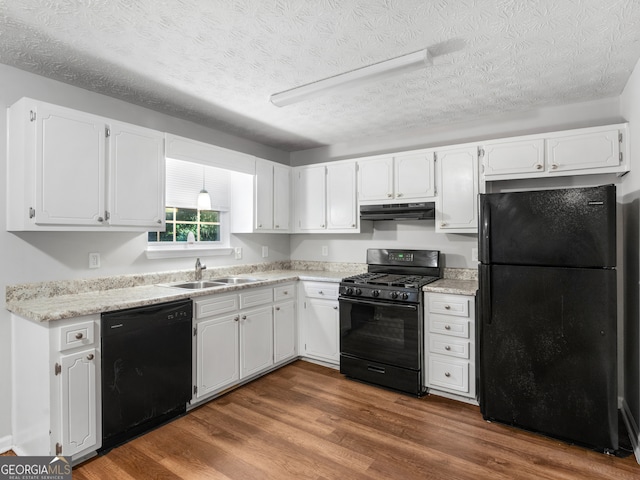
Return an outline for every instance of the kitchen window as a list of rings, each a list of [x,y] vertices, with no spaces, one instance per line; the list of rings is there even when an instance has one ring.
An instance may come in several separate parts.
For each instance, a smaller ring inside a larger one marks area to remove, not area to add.
[[[228,224],[229,204],[229,188],[230,178],[228,170],[185,161],[166,158],[166,201],[165,216],[166,228],[164,232],[148,232],[147,258],[162,258],[179,256],[228,254],[232,251],[229,246],[229,228]],[[202,189],[206,190],[211,198],[211,210],[200,210],[197,205],[198,194]]]

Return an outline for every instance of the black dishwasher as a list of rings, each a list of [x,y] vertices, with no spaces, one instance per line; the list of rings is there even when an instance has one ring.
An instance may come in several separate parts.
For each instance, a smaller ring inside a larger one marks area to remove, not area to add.
[[[101,314],[102,380],[102,446],[98,452],[104,452],[184,413],[192,395],[192,303],[189,299]]]

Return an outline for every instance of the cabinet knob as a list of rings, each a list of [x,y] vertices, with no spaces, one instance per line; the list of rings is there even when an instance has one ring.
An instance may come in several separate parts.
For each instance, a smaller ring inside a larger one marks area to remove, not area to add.
[[[86,356],[87,360],[92,360],[94,359],[94,355],[92,354],[90,354]]]
[[[157,222],[158,224],[162,224],[162,220],[160,219],[158,219]]]
[[[258,228],[262,228],[262,224],[260,224],[259,223]]]
[[[283,294],[284,295],[288,295],[288,291],[284,291]]]
[[[535,168],[539,170],[540,170],[544,167],[540,164],[537,164]]]
[[[78,339],[78,340],[83,338],[83,336],[84,336],[82,332],[78,332],[77,334],[76,332],[75,338]]]
[[[443,307],[447,310],[449,310],[451,308],[450,305],[448,305],[448,304]]]
[[[451,349],[451,348],[448,344],[446,347],[445,345],[445,350],[450,351]]]
[[[334,306],[333,308],[334,310],[338,310],[339,307],[338,306]]]
[[[276,311],[280,311],[280,307],[275,307],[275,309]]]
[[[323,224],[322,223],[321,228],[325,228],[325,224]]]
[[[104,223],[104,219],[103,217],[99,217],[98,216],[97,221],[102,223],[103,221]]]
[[[558,164],[552,164],[551,167],[552,170],[554,170],[558,169]]]
[[[356,224],[352,224],[351,227],[354,228],[356,227]]]
[[[246,320],[247,318],[247,316],[246,315],[242,315],[242,320]]]
[[[447,225],[447,223],[443,222],[439,225],[442,227],[446,227]]]
[[[324,292],[323,291],[319,291],[317,292],[321,295],[324,295]]]
[[[403,195],[402,193],[399,193],[395,196],[400,197],[404,196]]]
[[[445,377],[449,377],[452,375],[448,372],[445,372]]]
[[[237,317],[234,317],[234,321],[237,321],[235,322],[239,321],[240,317],[239,319],[239,316],[235,316]]]
[[[279,225],[275,225],[275,227],[276,229],[280,228]]]
[[[393,196],[393,194],[392,193],[388,193],[387,196],[388,198],[392,198]]]
[[[445,330],[450,330],[451,328],[451,326],[449,325],[445,325]]]

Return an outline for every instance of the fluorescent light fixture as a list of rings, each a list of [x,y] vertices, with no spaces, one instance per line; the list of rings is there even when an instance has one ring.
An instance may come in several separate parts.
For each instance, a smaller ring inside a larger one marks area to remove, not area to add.
[[[368,82],[382,79],[403,73],[423,68],[431,64],[431,58],[427,49],[419,51],[367,66],[314,82],[271,95],[270,100],[275,106],[281,107],[308,99],[332,90],[359,85]]]

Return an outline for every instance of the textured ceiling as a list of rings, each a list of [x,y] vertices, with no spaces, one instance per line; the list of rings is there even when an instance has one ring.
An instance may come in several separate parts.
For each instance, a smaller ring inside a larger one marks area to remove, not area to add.
[[[183,0],[0,0],[0,62],[290,151],[479,119],[504,112],[618,96],[640,56],[640,0]],[[429,48],[435,63],[429,68],[278,109],[269,102],[270,94],[424,48]]]

